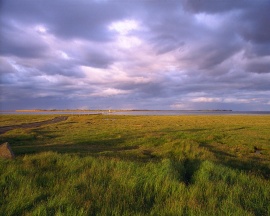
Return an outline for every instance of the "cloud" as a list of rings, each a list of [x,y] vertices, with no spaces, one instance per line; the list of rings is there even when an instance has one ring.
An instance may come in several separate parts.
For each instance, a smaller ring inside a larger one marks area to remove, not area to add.
[[[88,1],[81,0],[76,2],[72,1],[64,1],[58,0],[51,2],[46,2],[38,1],[34,2],[26,0],[19,2],[13,0],[9,1],[4,1],[2,4],[3,17],[16,19],[29,25],[37,23],[46,24],[48,31],[53,34],[65,39],[76,38],[83,38],[88,40],[101,41],[105,41],[110,40],[111,36],[105,26],[112,21],[122,18],[127,13],[121,9],[122,5],[119,1],[119,3],[111,1],[106,2]]]
[[[2,30],[0,31],[1,39],[0,37],[1,42],[0,51],[1,54],[6,56],[10,56],[10,55],[27,58],[35,58],[44,57],[46,53],[47,49],[47,45],[41,40],[36,32],[32,32],[32,28],[25,29],[25,27],[19,25],[19,24],[8,21],[8,22],[3,24],[2,26]],[[28,39],[31,38],[31,40]]]
[[[253,59],[250,61],[246,63],[245,68],[247,71],[257,73],[270,73],[270,58],[262,59],[264,58],[260,58],[258,59]]]
[[[189,11],[197,13],[199,12],[212,13],[223,13],[234,10],[244,10],[249,7],[251,7],[257,3],[252,2],[254,1],[248,0],[245,1],[241,0],[236,2],[228,1],[222,1],[218,2],[214,0],[203,1],[197,0],[191,0],[187,1],[184,1],[184,7]]]
[[[14,73],[15,71],[14,67],[12,67],[11,63],[8,61],[9,60],[3,57],[0,57],[0,65],[1,63],[0,72],[1,75],[10,74]],[[1,77],[2,79],[2,76]]]
[[[268,1],[262,1],[264,0],[257,2],[257,4],[253,6],[256,8],[250,8],[244,12],[243,12],[241,17],[242,19],[240,30],[240,34],[242,35],[245,40],[251,41],[257,44],[264,43],[269,43],[270,41],[270,28],[268,24],[267,26],[267,22],[270,18],[269,10],[268,10],[270,6],[270,2]]]
[[[92,93],[91,96],[96,96],[105,97],[117,95],[126,94],[130,93],[130,91],[126,90],[117,89],[113,88],[106,88],[108,89],[104,89],[100,91],[100,90],[97,92]]]
[[[193,98],[189,101],[196,102],[208,102],[206,103],[211,102],[219,102],[222,100],[219,98],[215,98],[203,97],[199,97],[197,98]]]
[[[14,0],[4,0],[1,5],[0,22],[0,41],[1,103],[2,109],[38,107],[40,103],[41,108],[75,108],[79,107],[106,108],[122,108],[131,107],[135,109],[218,109],[269,110],[270,51],[269,6],[269,1],[263,0],[256,2],[251,0],[229,1],[201,1],[197,0],[185,1],[132,1],[66,1],[58,0],[49,2],[24,0],[18,2]]]

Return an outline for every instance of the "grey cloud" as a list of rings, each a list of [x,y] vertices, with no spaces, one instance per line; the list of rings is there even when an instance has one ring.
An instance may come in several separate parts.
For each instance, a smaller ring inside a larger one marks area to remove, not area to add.
[[[9,62],[4,58],[1,58],[0,56],[0,73],[1,75],[13,73],[15,72],[15,70]]]
[[[80,101],[68,101],[64,98],[55,96],[47,96],[45,97],[34,98],[28,97],[23,97],[24,103],[20,103],[22,102],[18,100],[14,100],[10,101],[9,100],[8,107],[6,103],[0,103],[0,108],[3,110],[7,110],[26,109],[63,109],[74,108],[72,109],[78,108],[74,106],[74,104],[78,105]]]
[[[226,1],[220,0],[222,1],[210,0],[205,1],[197,0],[184,0],[183,2],[184,8],[192,12],[198,13],[202,12],[211,13],[221,13],[230,11],[235,10],[241,10],[246,9],[246,8],[255,6],[263,1],[266,2],[266,0],[259,1],[255,2],[251,0],[242,0],[234,1],[228,0],[230,1]]]
[[[219,43],[209,44],[206,45],[201,48],[196,49],[186,57],[182,58],[188,60],[189,64],[194,65],[199,69],[203,69],[209,71],[207,72],[211,73],[212,69],[215,70],[215,68],[213,68],[229,58],[238,51],[239,51],[240,47],[238,44],[233,44],[227,43],[226,46],[220,46],[220,41],[217,42]]]
[[[269,56],[270,54],[270,43],[258,44],[254,44],[248,43],[248,45],[244,48],[245,52],[245,57],[248,58],[253,58],[257,56]]]
[[[251,61],[253,62],[249,62],[245,65],[245,69],[250,72],[259,73],[257,74],[264,73],[270,73],[270,62],[262,61]]]
[[[262,98],[257,102],[265,109],[269,109],[268,103],[270,65],[267,61],[270,54],[269,6],[269,1],[254,1],[250,0],[230,1],[199,0],[167,1],[64,1],[59,0],[55,1],[3,0],[0,17],[1,24],[0,37],[1,43],[0,50],[1,90],[4,94],[5,107],[14,108],[77,108],[81,106],[86,106],[90,108],[121,108],[125,107],[154,109],[168,109],[173,102],[191,103],[189,107],[198,108],[219,108],[254,109],[259,106],[251,102],[246,105],[234,101],[238,99],[252,100],[252,98]],[[116,39],[118,33],[107,28],[110,23],[125,19],[132,19],[137,20],[143,28],[130,32],[127,36],[135,36],[147,46],[139,46],[133,50],[132,45],[129,50],[118,50]],[[192,94],[199,97],[226,98],[234,97],[233,102],[192,103],[188,101],[188,96]],[[99,97],[95,94],[98,90],[115,89],[128,93],[122,94],[113,94],[106,97]],[[93,72],[97,80],[90,78],[81,70],[81,66],[99,68]],[[44,26],[47,30],[45,35],[40,35],[30,31],[37,25]],[[198,14],[211,15],[209,20],[198,20]],[[100,71],[112,79],[101,80]],[[19,68],[14,68],[10,62],[14,62]],[[46,34],[51,36],[46,42]],[[118,71],[121,78],[117,79]],[[143,79],[136,80],[136,76]],[[216,20],[212,23],[211,18]]]
[[[180,51],[180,55],[176,58],[178,58],[180,63],[185,62],[186,67],[195,69],[204,70],[208,74],[216,72],[216,75],[226,72],[224,70],[224,66],[222,66],[223,62],[224,62],[240,51],[241,51],[242,47],[242,43],[236,40],[233,35],[223,36],[209,35],[207,38],[203,38],[201,42],[197,43],[194,45],[190,42],[191,45],[187,45],[187,48],[183,47],[184,55],[181,54],[181,48]]]
[[[175,73],[171,78],[171,80],[166,82],[171,86],[167,89],[170,91],[168,95],[185,95],[191,93],[203,93],[206,95],[214,97],[218,97],[227,95],[231,96],[236,93],[243,92],[252,92],[269,91],[269,82],[266,76],[262,77],[256,75],[248,74],[244,71],[229,71],[228,73],[220,74],[216,76],[212,74],[206,74],[202,71],[194,70],[196,71],[189,71],[185,74],[181,73],[179,74]]]
[[[233,23],[235,19],[235,15],[226,16],[222,19],[226,20],[220,26],[216,26],[212,29],[199,23],[192,15],[194,14],[186,13],[181,6],[175,5],[171,12],[170,16],[167,14],[156,15],[151,13],[144,18],[149,20],[151,15],[152,19],[146,23],[151,32],[151,37],[148,36],[147,31],[144,37],[152,45],[158,55],[173,51],[179,51],[179,61],[186,61],[186,63],[193,66],[196,65],[200,69],[206,69],[218,65],[232,56],[242,49],[243,43],[235,31],[237,27]],[[159,10],[163,10],[160,7]]]
[[[59,61],[57,62],[47,62],[40,66],[39,69],[42,73],[50,75],[54,75],[57,74],[69,77],[76,77],[81,78],[85,76],[83,72],[79,69],[78,69],[76,65],[72,64],[69,63],[64,61],[60,62]]]
[[[23,29],[19,29],[13,25],[11,24],[13,23],[9,22],[2,25],[2,29],[0,31],[0,54],[8,56],[9,55],[17,56],[27,58],[34,58],[43,57],[45,56],[48,49],[47,45],[43,43],[40,39],[29,34]]]
[[[153,13],[149,13],[144,19],[149,20],[146,24],[151,32],[149,37],[148,31],[144,37],[156,48],[158,53],[162,54],[169,51],[182,47],[186,40],[194,39],[198,39],[198,33],[193,30],[197,27],[199,28],[193,20],[189,15],[185,15],[185,11],[182,11],[181,7],[177,7],[172,9],[173,10],[170,15],[162,13],[160,14]],[[198,32],[203,29],[197,29]]]
[[[153,40],[155,44],[155,48],[156,50],[158,55],[160,54],[164,54],[173,50],[178,49],[180,52],[181,50],[185,46],[185,42],[184,42],[180,40],[175,36],[169,35],[159,35],[159,36],[153,39]]]
[[[221,13],[219,12],[226,13],[233,12],[233,11],[237,14],[231,22],[231,24],[236,25],[235,31],[240,35],[247,41],[251,41],[259,44],[262,43],[269,43],[270,39],[270,26],[268,25],[270,18],[269,10],[270,6],[270,2],[267,0],[254,1],[250,0],[230,1],[220,1],[210,0],[206,1],[194,0],[189,1],[185,1],[185,7],[189,10],[194,13]]]
[[[81,61],[79,60],[80,61],[82,65],[98,68],[106,68],[111,64],[114,62],[115,59],[116,58],[106,53],[107,51],[108,50],[99,49],[95,49],[92,48],[84,50],[81,57]],[[102,46],[98,47],[101,48],[101,47]]]
[[[269,43],[270,41],[270,28],[269,24],[270,16],[269,10],[270,6],[270,2],[268,1],[257,1],[255,6],[254,7],[250,8],[242,13],[242,16],[240,16],[240,21],[239,25],[240,33],[243,37],[245,40],[250,41],[257,43]]]
[[[3,89],[5,89],[2,96],[4,98],[8,101],[11,100],[19,100],[17,101],[24,100],[37,100],[40,98],[49,98],[51,99],[60,98],[67,101],[73,98],[83,98],[83,96],[91,93],[95,90],[90,86],[86,86],[83,88],[79,86],[73,84],[77,81],[72,81],[60,78],[57,79],[57,82],[48,80],[46,78],[38,77],[27,77],[21,78],[14,86],[14,83],[6,83],[2,84]]]
[[[153,81],[146,84],[136,85],[130,85],[130,89],[132,89],[134,95],[135,93],[136,97],[143,98],[153,98],[157,97],[159,98],[163,98],[167,96],[167,90],[165,82],[161,82],[161,80],[159,81]],[[162,81],[164,81],[163,79]]]
[[[88,40],[101,41],[111,40],[113,35],[109,31],[108,33],[107,25],[114,20],[120,19],[126,15],[126,11],[121,9],[121,2],[115,2],[111,1],[107,2],[83,1],[63,1],[59,0],[55,1],[31,1],[27,0],[21,1],[9,0],[11,1],[5,1],[2,5],[3,16],[10,17],[24,23],[31,24],[35,24],[37,23],[46,25],[49,31],[54,34],[66,39],[75,38],[84,38]]]

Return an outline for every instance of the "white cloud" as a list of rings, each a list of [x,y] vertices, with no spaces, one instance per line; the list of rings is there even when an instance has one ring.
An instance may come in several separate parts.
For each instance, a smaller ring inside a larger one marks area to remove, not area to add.
[[[193,98],[189,101],[194,102],[207,102],[205,103],[214,102],[219,102],[223,101],[219,98],[205,97],[199,97],[197,98]]]
[[[58,50],[57,53],[60,57],[61,58],[65,60],[70,60],[71,58],[67,53],[61,50]]]
[[[193,109],[193,108],[190,104],[186,103],[177,103],[170,105],[170,108],[173,109],[180,109],[181,111],[181,109],[185,110],[186,108],[186,110]]]
[[[37,31],[35,32],[37,32],[41,34],[43,34],[47,33],[48,29],[44,26],[42,25],[38,25],[33,28]]]
[[[124,20],[111,23],[108,27],[109,30],[118,32],[121,35],[126,35],[132,31],[134,30],[138,30],[140,27],[139,22],[135,20],[130,19],[126,19]]]
[[[118,36],[116,41],[116,46],[120,47],[121,48],[128,49],[138,46],[142,44],[142,40],[135,36],[124,36],[120,35],[122,36]]]
[[[241,98],[224,98],[223,102],[224,101],[226,103],[230,103],[243,104],[252,103],[258,101],[258,99],[254,98],[245,99]]]
[[[91,96],[96,96],[105,97],[118,95],[127,94],[131,92],[132,91],[127,90],[123,90],[114,88],[109,88],[101,90],[100,90],[97,92],[91,94]]]
[[[205,25],[207,27],[212,29],[221,27],[222,26],[222,22],[225,21],[225,15],[215,14],[210,14],[202,12],[202,13],[195,14],[194,16],[196,20],[199,24]]]

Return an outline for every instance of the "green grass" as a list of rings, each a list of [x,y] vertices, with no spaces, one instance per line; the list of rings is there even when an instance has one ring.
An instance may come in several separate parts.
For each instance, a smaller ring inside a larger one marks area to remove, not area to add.
[[[43,121],[51,119],[56,116],[54,115],[1,115],[0,118],[0,126],[18,125],[26,123],[29,123]]]
[[[15,160],[0,159],[0,215],[135,215],[270,215],[270,116],[155,116],[71,115],[67,121],[31,129],[16,129],[0,135],[0,142],[9,142],[17,156]],[[10,116],[1,116],[3,123],[6,117],[12,123]],[[256,154],[254,148],[260,149]]]

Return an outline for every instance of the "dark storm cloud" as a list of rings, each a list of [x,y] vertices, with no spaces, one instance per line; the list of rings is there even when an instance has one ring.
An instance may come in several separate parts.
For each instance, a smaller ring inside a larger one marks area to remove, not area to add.
[[[233,12],[237,14],[234,20],[231,20],[231,24],[236,26],[234,32],[239,34],[244,40],[255,43],[252,46],[260,46],[260,44],[270,43],[270,28],[269,24],[270,16],[269,10],[270,6],[270,1],[266,0],[253,1],[251,0],[229,1],[219,1],[211,0],[207,1],[193,0],[190,1],[185,1],[185,7],[189,10],[194,13],[210,13],[208,14],[228,13]],[[269,53],[269,45],[264,47]],[[263,47],[260,48],[263,49]]]
[[[225,33],[224,36],[218,37],[217,37],[212,36],[211,40],[206,40],[202,43],[205,43],[202,47],[196,48],[195,52],[188,55],[190,61],[192,62],[196,61],[197,67],[199,69],[204,69],[208,71],[209,72],[211,72],[212,67],[216,66],[220,64],[224,61],[226,60],[236,53],[241,49],[241,45],[232,37],[227,35],[227,38]],[[223,44],[223,46],[220,45]]]
[[[85,66],[88,66],[96,68],[106,68],[115,61],[115,57],[106,52],[108,51],[106,50],[100,49],[101,47],[101,45],[98,49],[89,47],[86,47],[82,52],[80,56],[78,56],[78,58],[81,64]]]
[[[162,7],[158,7],[156,13],[150,13],[146,15],[144,19],[149,21],[146,23],[151,32],[151,37],[147,34],[145,37],[154,47],[158,55],[161,54],[172,51],[177,51],[181,53],[188,50],[193,50],[178,59],[194,63],[196,60],[197,68],[211,68],[211,67],[221,63],[240,50],[242,45],[238,35],[236,33],[235,15],[230,15],[217,26],[210,26],[214,24],[209,23],[209,26],[205,26],[197,20],[193,13],[187,13],[179,2],[175,1],[169,1],[168,5],[170,6],[170,16],[167,14],[163,14],[167,11]],[[212,17],[213,21],[221,17]]]
[[[270,12],[269,14],[270,2],[266,0],[253,1],[249,0],[230,1],[200,0],[159,0],[118,1],[113,0],[73,1],[55,1],[5,0],[1,2],[0,17],[0,43],[1,101],[7,103],[4,107],[25,108],[37,107],[39,103],[42,108],[76,108],[85,106],[91,108],[154,108],[158,109],[179,108],[183,109],[227,107],[225,108],[254,109],[268,109],[270,102],[269,96],[270,52]]]
[[[2,8],[3,16],[31,25],[37,23],[46,25],[50,32],[63,38],[84,38],[88,40],[105,41],[111,39],[112,35],[108,31],[105,25],[114,20],[120,19],[126,15],[125,10],[121,10],[121,2],[105,1],[64,1],[60,0],[52,1],[33,1],[29,0],[19,1],[11,0],[2,2]]]
[[[226,1],[220,0],[219,1],[213,0],[202,1],[200,0],[184,0],[183,3],[184,7],[189,11],[197,13],[201,12],[212,13],[222,13],[233,10],[240,10],[248,8],[253,6],[260,2],[260,0],[256,2],[251,0]]]
[[[269,43],[259,44],[248,44],[248,47],[246,47],[245,52],[246,57],[249,58],[250,58],[258,56],[269,56],[270,54],[270,41]]]
[[[12,55],[27,58],[35,58],[42,57],[46,54],[47,48],[46,44],[45,44],[38,38],[28,33],[26,29],[22,29],[25,28],[21,26],[20,28],[15,26],[12,22],[7,20],[6,22],[4,21],[1,22],[0,39],[0,54],[3,55]]]
[[[63,61],[58,61],[56,62],[50,62],[46,63],[39,67],[39,70],[45,74],[51,75],[55,75],[57,74],[70,77],[75,77],[80,78],[85,76],[79,69],[74,66],[74,64],[70,64],[69,62]]]
[[[248,62],[245,67],[246,70],[250,72],[259,73],[259,74],[262,73],[270,73],[270,62],[262,61],[254,61],[252,62]]]
[[[186,16],[182,8],[180,3],[176,1],[165,1],[159,4],[149,1],[152,4],[146,4],[148,8],[149,13],[143,14],[142,18],[148,21],[145,23],[150,30],[151,33],[147,32],[144,36],[154,47],[158,54],[163,54],[170,51],[181,48],[187,42],[185,41],[192,38],[196,38],[196,33],[193,28],[197,24],[195,24],[190,16]],[[169,16],[167,10],[171,11]]]
[[[138,98],[146,98],[144,99],[151,98],[156,98],[154,97],[165,98],[167,95],[168,97],[167,90],[168,92],[168,87],[166,84],[165,80],[161,80],[159,81],[154,81],[145,83],[137,84],[132,83],[116,85],[116,87],[121,89],[128,90],[132,90],[133,97]]]
[[[4,58],[1,58],[0,56],[0,66],[1,64],[0,70],[0,74],[2,75],[12,73],[16,72],[15,71],[15,70],[9,62]],[[2,79],[2,76],[1,77]]]
[[[255,5],[251,8],[247,9],[246,11],[242,13],[241,20],[240,34],[247,40],[250,41],[257,43],[269,43],[270,41],[270,28],[269,24],[270,16],[269,10],[270,6],[270,1],[266,1],[260,0],[262,1],[253,2],[257,5]],[[256,8],[256,10],[253,9]]]

